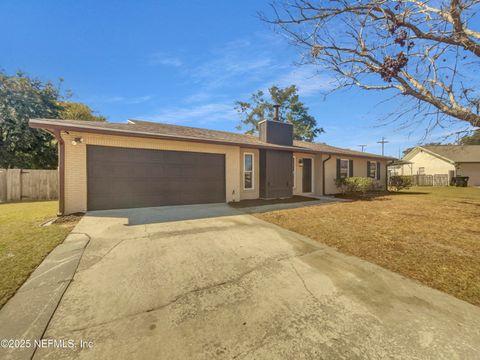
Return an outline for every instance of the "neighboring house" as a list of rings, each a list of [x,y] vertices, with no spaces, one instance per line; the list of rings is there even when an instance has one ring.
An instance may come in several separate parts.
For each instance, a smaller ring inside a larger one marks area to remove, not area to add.
[[[406,164],[394,166],[389,166],[390,175],[443,175],[448,176],[449,182],[452,177],[457,176],[469,176],[469,186],[480,186],[480,145],[436,145],[434,146],[420,146],[416,147],[406,154],[402,160]]]
[[[375,178],[379,186],[385,189],[387,162],[392,158],[329,146],[325,144],[293,141],[293,129],[291,124],[268,120],[261,122],[258,136],[134,120],[125,124],[62,120],[32,119],[29,126],[44,129],[55,135],[59,143],[60,213],[67,214],[92,210],[239,201],[244,199],[271,198],[286,198],[295,195],[315,196],[338,193],[334,178],[349,176],[369,176]]]

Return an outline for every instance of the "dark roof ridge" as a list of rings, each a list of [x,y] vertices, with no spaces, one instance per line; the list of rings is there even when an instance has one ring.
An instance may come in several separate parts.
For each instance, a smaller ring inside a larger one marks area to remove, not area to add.
[[[162,125],[171,126],[179,128],[185,128],[204,131],[209,131],[226,134],[233,134],[242,136],[258,138],[256,136],[249,134],[227,131],[221,130],[209,129],[198,127],[188,126],[176,124],[164,123],[152,121],[133,119],[128,119],[127,124],[134,124],[135,122],[142,123],[146,125]]]

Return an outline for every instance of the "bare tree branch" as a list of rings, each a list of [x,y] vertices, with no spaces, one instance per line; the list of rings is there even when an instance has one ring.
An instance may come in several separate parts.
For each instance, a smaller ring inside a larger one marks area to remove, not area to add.
[[[401,0],[397,1],[377,0],[321,0],[314,3],[307,0],[296,0],[292,2],[272,2],[273,18],[263,15],[262,19],[276,26],[291,42],[303,51],[303,63],[314,64],[335,74],[340,88],[355,86],[365,90],[395,91],[417,102],[416,112],[431,120],[429,126],[441,126],[450,117],[475,127],[480,126],[480,97],[478,88],[480,51],[480,32],[470,26],[477,20],[480,9],[480,0]]]

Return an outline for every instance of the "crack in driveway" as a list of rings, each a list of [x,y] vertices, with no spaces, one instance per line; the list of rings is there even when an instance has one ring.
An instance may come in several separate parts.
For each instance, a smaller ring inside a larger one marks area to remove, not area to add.
[[[212,284],[192,289],[175,297],[169,301],[156,307],[129,314],[106,321],[95,324],[69,330],[68,331],[73,333],[105,325],[140,315],[145,313],[149,313],[161,310],[193,294],[207,291],[214,288],[232,284],[239,282],[245,277],[252,273],[273,263],[280,262],[294,258],[298,258],[325,250],[322,249],[315,249],[315,250],[304,252],[300,254],[291,255],[268,259],[269,260],[264,261],[248,270],[242,273],[237,277]]]
[[[314,300],[318,302],[319,300],[312,292],[308,287],[304,279],[300,274],[297,269],[291,261],[290,264],[297,276],[300,280],[302,282],[303,286],[307,292],[311,295]]]
[[[93,267],[99,263],[108,255],[120,245],[124,242],[130,240],[149,239],[148,234],[145,236],[143,236],[131,238],[126,238],[121,240],[116,243],[105,252],[106,253],[101,256],[95,255],[93,256],[99,259],[87,267],[77,271],[76,273],[81,273],[91,269]]]

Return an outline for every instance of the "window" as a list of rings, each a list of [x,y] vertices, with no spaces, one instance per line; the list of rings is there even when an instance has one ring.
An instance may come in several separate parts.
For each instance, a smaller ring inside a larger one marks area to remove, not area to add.
[[[244,190],[250,190],[254,189],[254,172],[253,170],[254,166],[253,161],[254,163],[253,154],[251,153],[244,153],[243,177],[244,186]]]
[[[340,178],[345,178],[349,176],[349,160],[345,159],[341,159],[340,162],[340,173],[339,171]]]
[[[293,187],[295,190],[296,186],[296,158],[297,157],[293,156]]]
[[[376,179],[377,177],[377,162],[373,161],[371,162],[369,162],[368,177],[370,177]]]
[[[418,175],[424,175],[425,173],[425,168],[423,167],[419,167],[418,170]]]

